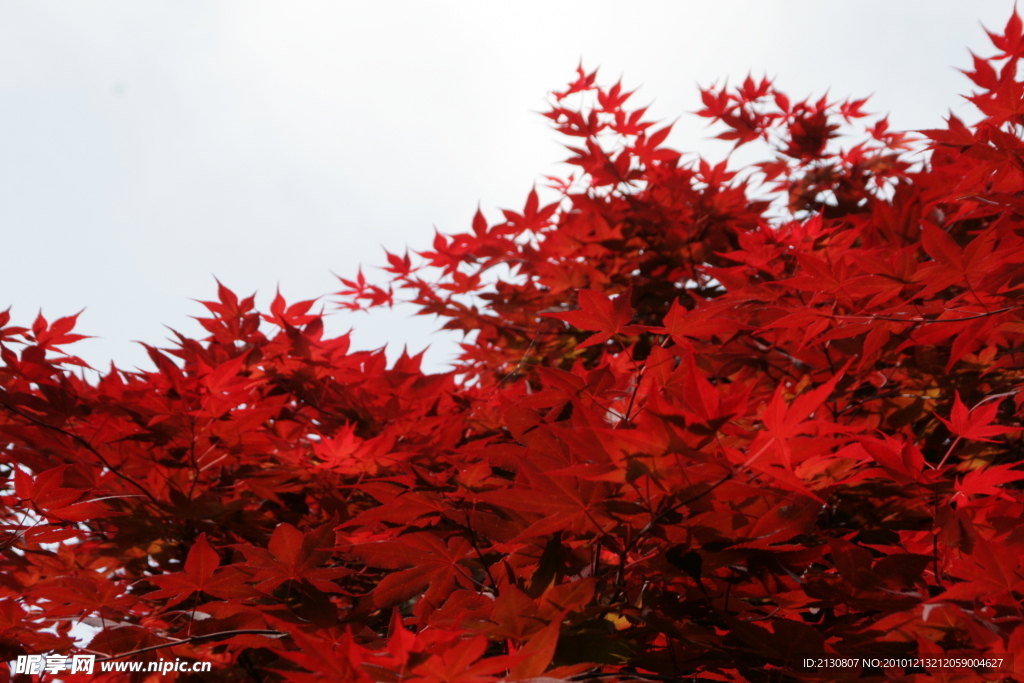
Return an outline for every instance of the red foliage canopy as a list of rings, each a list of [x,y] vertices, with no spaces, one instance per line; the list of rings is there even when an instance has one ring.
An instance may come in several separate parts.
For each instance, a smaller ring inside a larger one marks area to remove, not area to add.
[[[418,357],[403,356],[389,368],[383,351],[351,351],[347,337],[327,338],[310,301],[287,305],[279,295],[265,314],[221,285],[200,341],[180,336],[174,349],[149,348],[153,372],[110,371],[93,382],[76,373],[74,317],[16,328],[0,313],[0,443],[4,481],[0,565],[0,650],[5,660],[26,653],[88,651],[107,657],[180,658],[214,662],[202,680],[474,682],[565,679],[751,681],[812,680],[884,674],[860,658],[1024,653],[1024,495],[1021,491],[1024,399],[1024,84],[1015,75],[1024,47],[1016,15],[970,73],[981,120],[970,127],[953,116],[923,144],[862,113],[863,101],[791,100],[766,80],[704,90],[701,115],[723,126],[726,141],[766,144],[768,161],[736,173],[722,163],[684,160],[618,84],[606,89],[584,69],[546,114],[567,137],[579,176],[553,181],[561,200],[543,207],[536,192],[496,225],[478,214],[466,234],[437,235],[430,252],[389,258],[390,283],[345,280],[340,305],[357,309],[405,299],[466,335],[460,359],[447,374],[423,374]],[[1005,674],[976,667],[937,671],[951,681],[991,680]],[[802,660],[826,655],[859,659],[854,669],[807,669]],[[69,631],[82,621],[98,631],[78,650]],[[838,135],[856,129],[862,141],[841,148]],[[96,672],[92,680],[122,680],[130,674]]]

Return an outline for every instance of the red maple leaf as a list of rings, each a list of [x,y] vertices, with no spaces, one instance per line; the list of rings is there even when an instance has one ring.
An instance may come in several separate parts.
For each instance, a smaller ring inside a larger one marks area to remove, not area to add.
[[[238,591],[231,586],[237,579],[237,575],[231,571],[217,571],[220,561],[218,553],[210,546],[205,533],[201,533],[189,551],[182,572],[172,573],[148,577],[147,581],[161,587],[157,590],[146,594],[147,600],[170,598],[165,607],[171,607],[198,593],[204,593],[218,597],[233,597]]]
[[[979,494],[994,496],[1005,496],[1005,493],[998,487],[1003,484],[1024,479],[1024,472],[1013,469],[1018,464],[1012,463],[1003,465],[990,465],[971,471],[955,484],[956,495],[954,495],[953,500],[965,501],[967,496]]]
[[[432,533],[421,532],[402,535],[394,541],[376,541],[355,546],[351,551],[369,566],[392,570],[401,569],[386,576],[378,583],[372,594],[374,606],[380,608],[396,605],[414,596],[430,586],[423,598],[428,604],[436,606],[450,593],[456,582],[466,588],[474,587],[471,575],[461,563],[472,553],[472,544],[465,538],[453,536],[446,542]]]
[[[999,435],[1021,430],[1017,427],[1004,427],[991,424],[995,418],[999,408],[999,401],[982,401],[969,411],[957,391],[955,397],[949,420],[936,415],[946,426],[951,432],[962,438],[978,441],[993,442],[995,441],[984,437]]]
[[[237,546],[245,555],[251,568],[256,570],[252,578],[258,591],[271,592],[286,581],[307,581],[319,590],[326,592],[337,592],[341,590],[332,580],[353,573],[348,568],[337,566],[323,566],[330,561],[333,536],[333,524],[328,523],[305,533],[288,523],[282,523],[274,531],[266,549],[245,544]]]
[[[543,316],[563,320],[580,329],[596,332],[581,343],[575,348],[582,348],[602,344],[618,334],[633,335],[643,331],[642,327],[630,324],[635,313],[630,303],[632,287],[613,299],[600,292],[588,289],[578,290],[578,301],[580,308],[560,313],[544,313]]]

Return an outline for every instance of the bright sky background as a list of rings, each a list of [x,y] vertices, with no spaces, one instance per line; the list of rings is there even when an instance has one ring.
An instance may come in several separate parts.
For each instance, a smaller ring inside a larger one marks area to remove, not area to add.
[[[541,115],[549,91],[568,83],[579,60],[612,83],[621,75],[657,119],[680,119],[670,141],[678,149],[720,157],[727,147],[709,140],[703,120],[687,113],[700,108],[697,84],[768,74],[793,98],[808,94],[873,95],[869,111],[890,112],[894,128],[938,127],[949,109],[971,119],[972,109],[958,97],[970,84],[954,67],[970,67],[968,48],[991,54],[981,24],[1001,30],[1013,7],[1012,0],[684,1],[357,2],[169,0],[33,1],[0,3],[0,310],[12,304],[15,324],[29,324],[40,307],[49,320],[85,308],[78,331],[101,337],[76,344],[78,353],[101,369],[113,358],[121,368],[150,365],[136,339],[161,346],[168,335],[165,324],[187,333],[202,334],[190,317],[205,311],[191,299],[215,298],[214,274],[242,296],[256,291],[266,307],[278,283],[289,302],[339,290],[335,277],[384,262],[383,245],[393,251],[428,248],[434,226],[447,233],[467,229],[478,202],[493,220],[501,208],[520,209],[532,184],[563,170],[564,149]],[[452,340],[432,332],[439,324],[404,310],[377,315],[340,313],[331,317],[334,331],[354,327],[356,347],[422,350],[429,343],[429,366],[438,369],[455,352]]]

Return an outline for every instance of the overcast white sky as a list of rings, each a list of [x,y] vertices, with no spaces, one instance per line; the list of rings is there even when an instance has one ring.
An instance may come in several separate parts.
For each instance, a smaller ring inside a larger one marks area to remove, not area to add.
[[[198,335],[199,299],[215,298],[214,274],[242,295],[256,291],[265,306],[279,284],[289,302],[339,290],[334,275],[385,262],[382,249],[427,248],[434,226],[449,233],[466,229],[478,204],[493,219],[501,208],[520,208],[530,187],[544,175],[560,174],[565,151],[540,115],[548,92],[567,83],[580,59],[611,83],[621,75],[657,119],[680,119],[670,141],[677,149],[721,157],[726,147],[708,140],[703,120],[688,114],[700,107],[696,85],[766,73],[790,94],[874,95],[868,110],[889,112],[895,128],[937,127],[949,109],[970,119],[972,110],[958,97],[970,84],[955,68],[970,66],[969,49],[990,54],[981,24],[1001,30],[1013,7],[1012,0],[732,1],[356,2],[179,0],[60,2],[0,2],[0,310],[11,304],[16,323],[29,324],[40,307],[50,319],[85,309],[78,331],[101,337],[78,344],[78,353],[101,369],[113,358],[124,368],[149,365],[135,339],[159,345],[168,337],[164,325]],[[420,350],[429,343],[428,361],[437,369],[453,354],[452,342],[431,333],[437,323],[402,311],[390,314],[336,314],[331,325],[336,331],[354,327],[357,347]]]

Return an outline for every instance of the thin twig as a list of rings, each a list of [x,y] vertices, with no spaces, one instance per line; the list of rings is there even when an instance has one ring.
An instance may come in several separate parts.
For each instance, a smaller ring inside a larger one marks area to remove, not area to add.
[[[113,465],[97,450],[87,441],[79,435],[64,429],[47,423],[21,411],[5,402],[0,400],[0,405],[15,414],[37,425],[57,432],[70,438],[85,448],[99,459],[102,465],[108,469],[118,477],[135,487],[154,503],[159,504],[158,500],[146,488],[130,477],[126,475]]]
[[[717,481],[699,494],[696,494],[685,500],[670,506],[653,517],[629,544],[626,546],[625,551],[627,552],[633,549],[646,533],[664,517],[670,513],[697,500],[709,494],[728,481],[734,478],[735,472],[730,471],[727,475]]]
[[[918,318],[899,318],[874,315],[847,315],[841,314],[833,316],[836,318],[850,318],[866,320],[878,320],[908,323],[951,323],[967,321],[988,317],[1014,310],[1019,307],[1014,306],[974,315],[957,318],[944,319]]]
[[[105,662],[119,659],[150,651],[206,640],[211,640],[239,635],[261,635],[269,637],[285,637],[287,633],[275,630],[255,629],[242,629],[240,630],[226,631],[209,634],[193,636],[182,639],[173,639],[169,642],[157,645],[149,646],[126,652],[101,658],[97,658],[96,662]],[[162,636],[169,639],[169,636]]]
[[[498,585],[491,571],[491,563],[486,560],[478,544],[475,532],[471,524],[470,514],[466,511],[466,527],[469,532],[469,540],[476,554],[484,569],[486,575],[490,583],[495,596],[499,596],[499,590]]]

